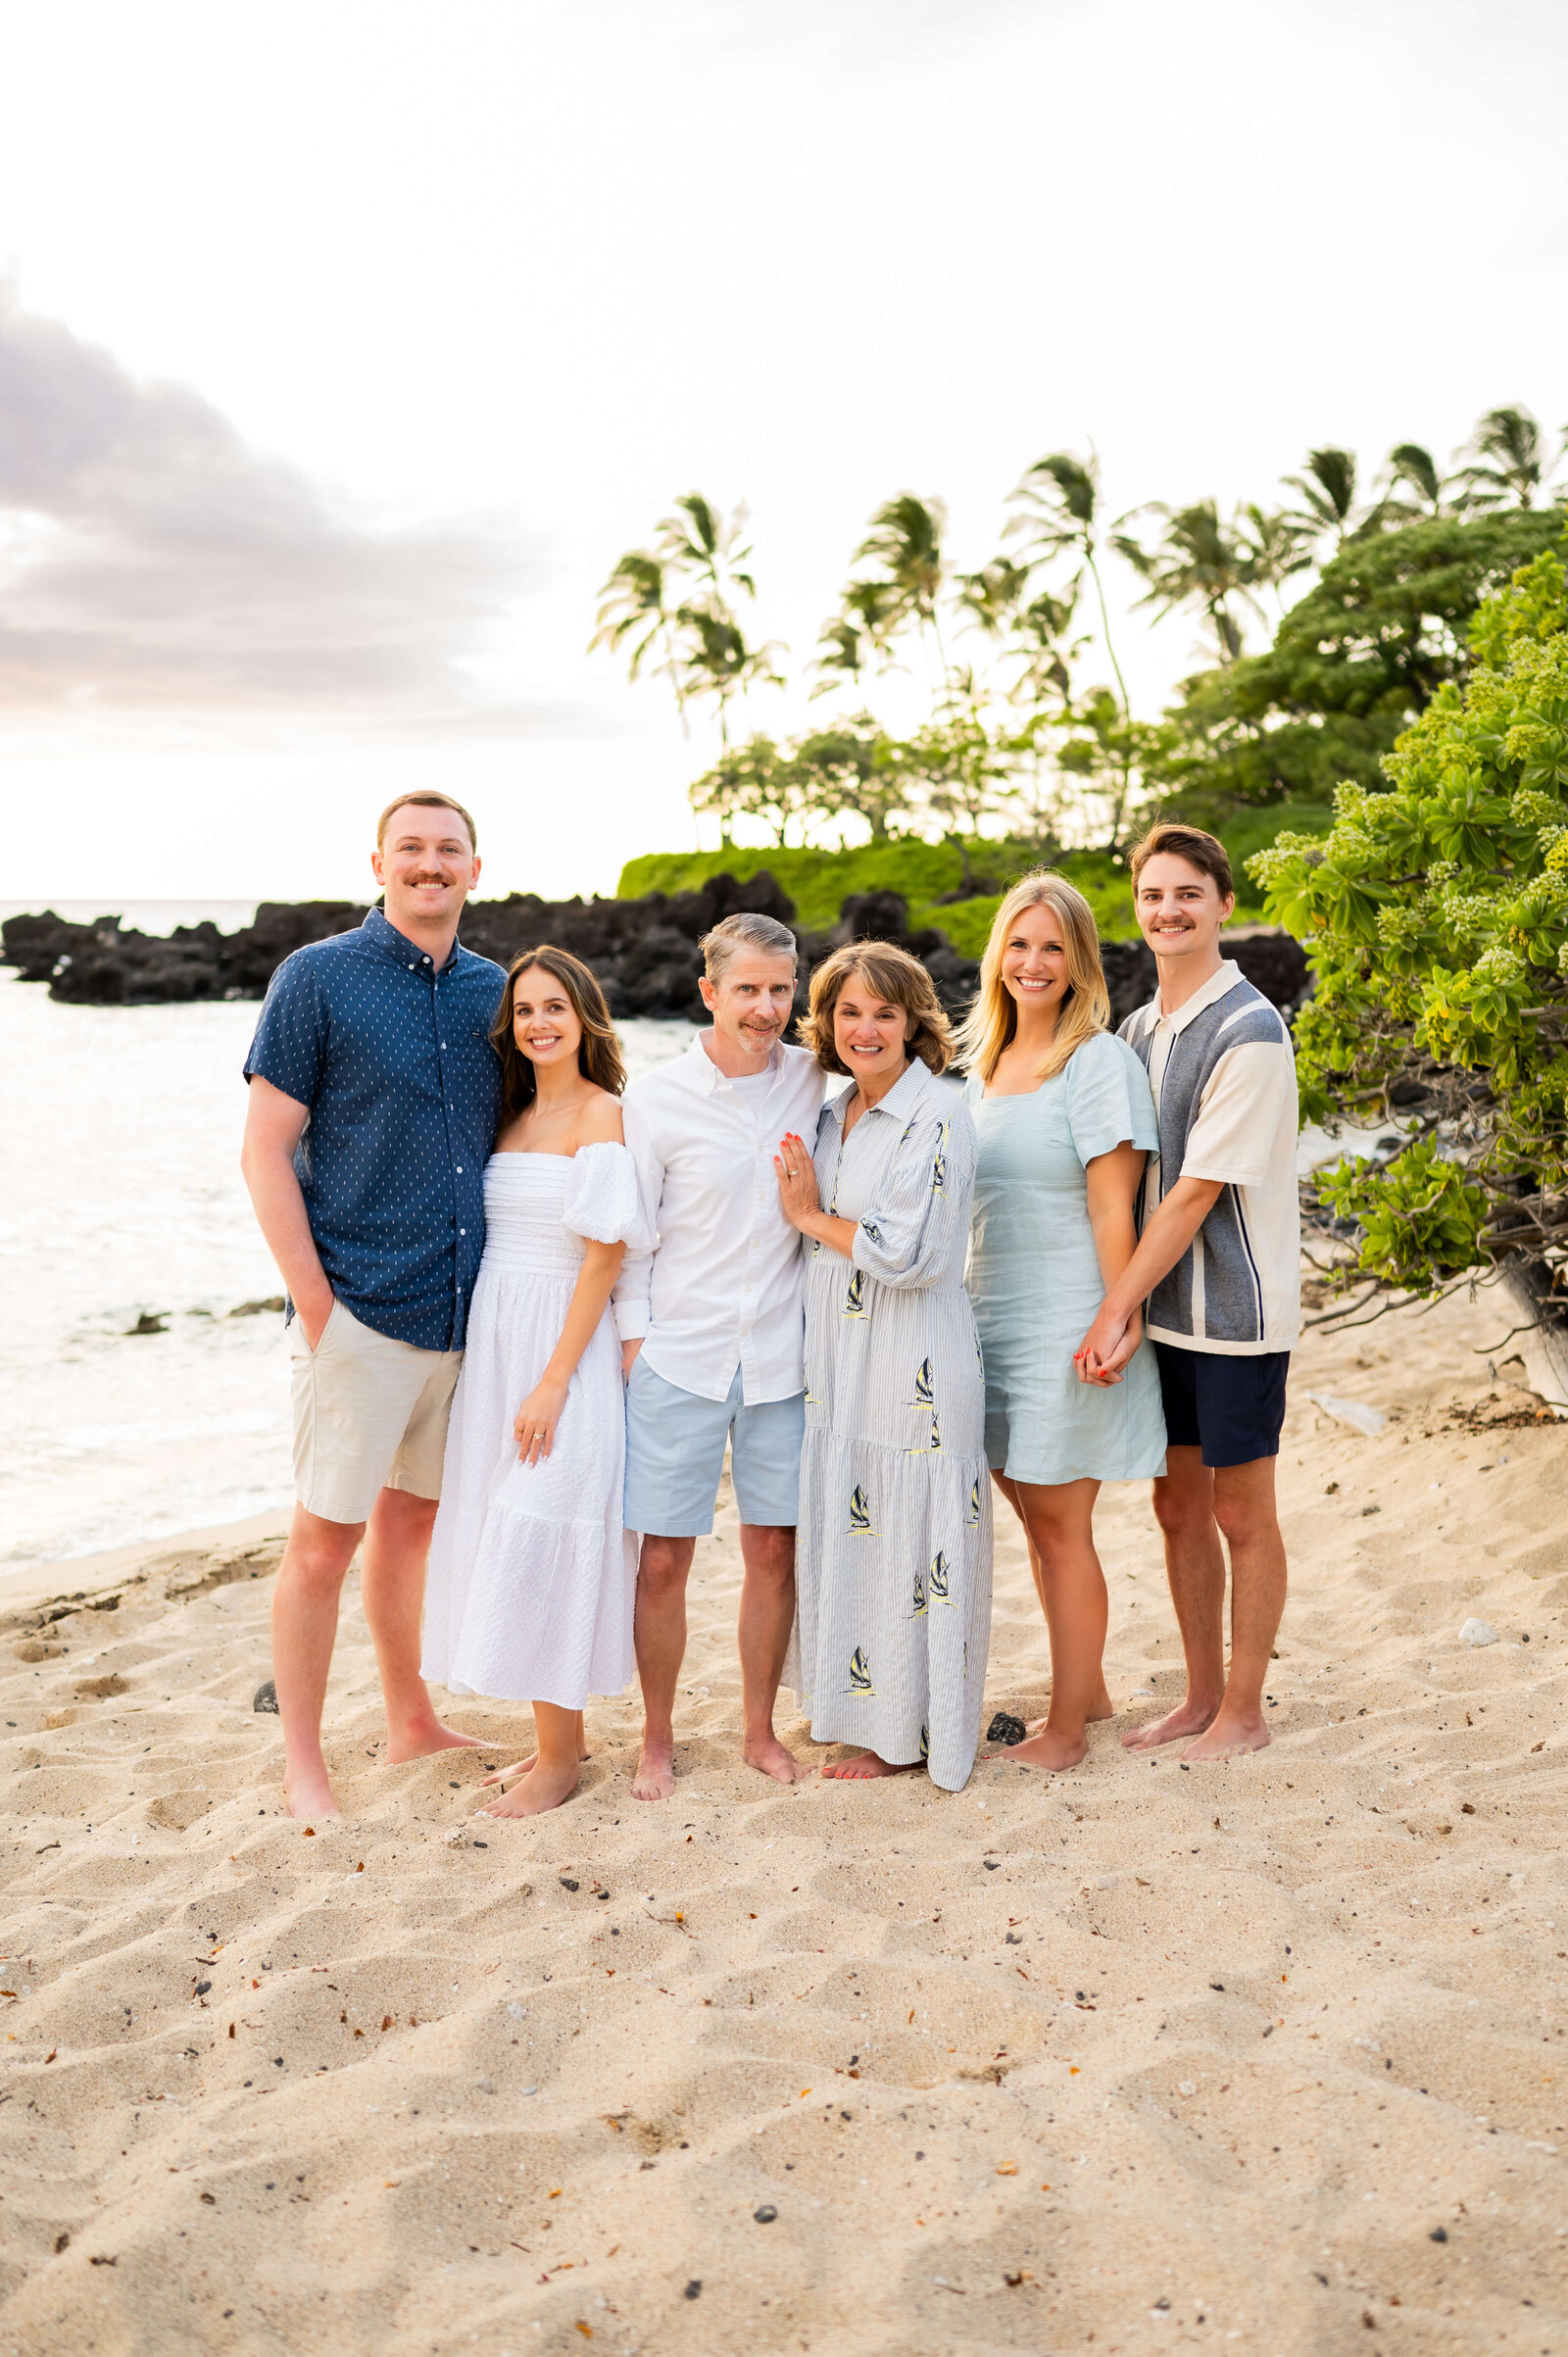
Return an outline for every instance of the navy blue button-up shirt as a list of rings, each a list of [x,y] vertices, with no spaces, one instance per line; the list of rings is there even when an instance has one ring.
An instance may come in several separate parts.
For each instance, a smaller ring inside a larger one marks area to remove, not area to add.
[[[272,976],[245,1068],[308,1107],[310,1117],[295,1159],[313,1235],[334,1296],[364,1324],[394,1338],[433,1350],[462,1349],[484,1239],[483,1171],[494,1141],[500,1105],[500,1064],[487,1039],[506,978],[500,966],[456,945],[441,970],[375,908],[361,927],[294,952]]]

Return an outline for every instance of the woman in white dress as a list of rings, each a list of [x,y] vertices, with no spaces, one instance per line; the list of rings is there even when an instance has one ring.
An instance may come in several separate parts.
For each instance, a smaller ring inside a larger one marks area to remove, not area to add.
[[[528,1816],[559,1805],[576,1789],[584,1750],[582,1712],[588,1694],[618,1694],[632,1676],[636,1541],[622,1529],[624,1412],[620,1350],[609,1301],[627,1243],[645,1241],[634,1165],[621,1138],[623,1066],[604,997],[590,969],[568,954],[545,945],[514,960],[491,1037],[503,1064],[502,1121],[484,1179],[486,1243],[469,1311],[465,1360],[454,1402],[430,1560],[421,1673],[452,1691],[533,1702],[538,1756],[504,1767],[490,1783],[515,1786],[488,1805],[491,1816]]]

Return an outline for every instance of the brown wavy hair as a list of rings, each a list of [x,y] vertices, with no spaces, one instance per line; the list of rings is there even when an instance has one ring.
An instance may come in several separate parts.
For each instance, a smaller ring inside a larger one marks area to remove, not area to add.
[[[856,941],[833,952],[810,975],[808,1010],[799,1025],[799,1035],[824,1072],[848,1074],[834,1043],[834,1019],[838,1000],[851,976],[859,971],[878,998],[903,1007],[912,1020],[906,1053],[912,1059],[918,1057],[935,1073],[943,1072],[955,1056],[955,1037],[928,971],[916,958],[897,945],[879,941]]]
[[[617,1099],[623,1092],[627,1075],[604,992],[592,970],[573,955],[546,943],[519,953],[512,961],[489,1038],[502,1065],[502,1100],[499,1127],[514,1121],[536,1098],[536,1080],[533,1063],[517,1047],[513,1027],[516,979],[532,968],[541,967],[561,983],[582,1027],[578,1057],[581,1074]]]

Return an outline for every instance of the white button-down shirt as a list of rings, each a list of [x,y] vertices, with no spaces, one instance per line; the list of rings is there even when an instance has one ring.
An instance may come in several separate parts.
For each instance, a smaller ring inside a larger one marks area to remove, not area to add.
[[[689,1393],[713,1400],[727,1399],[739,1366],[747,1405],[790,1397],[804,1388],[804,1241],[782,1212],[773,1159],[782,1136],[794,1130],[811,1151],[826,1079],[806,1050],[777,1044],[767,1067],[773,1085],[755,1105],[720,1073],[699,1037],[685,1055],[642,1077],[625,1093],[624,1138],[636,1163],[654,1251],[627,1253],[612,1298],[622,1339],[644,1338],[644,1353],[657,1374]]]

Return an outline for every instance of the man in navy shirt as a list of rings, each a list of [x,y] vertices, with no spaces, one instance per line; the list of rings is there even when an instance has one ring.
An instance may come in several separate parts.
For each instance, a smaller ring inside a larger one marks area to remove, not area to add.
[[[427,791],[398,798],[381,816],[372,866],[385,903],[357,929],[295,952],[273,975],[245,1068],[250,1091],[242,1167],[262,1230],[288,1287],[297,1504],[272,1604],[273,1664],[285,1751],[285,1797],[295,1817],[337,1813],[320,1745],[320,1723],[343,1577],[363,1534],[362,1599],[375,1645],[388,1721],[388,1761],[399,1762],[471,1741],[441,1725],[418,1672],[423,1589],[449,1415],[483,1242],[483,1175],[499,1113],[500,1066],[488,1036],[506,979],[500,967],[457,945],[460,911],[480,874],[471,817],[447,796]]]

